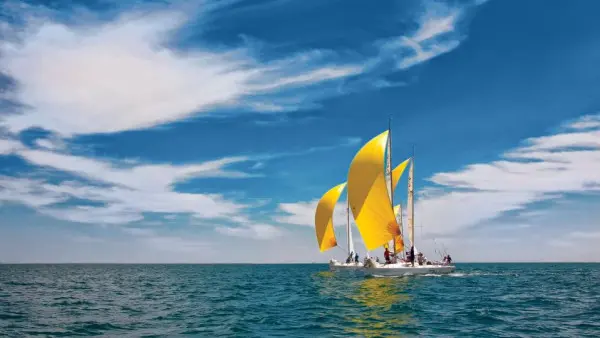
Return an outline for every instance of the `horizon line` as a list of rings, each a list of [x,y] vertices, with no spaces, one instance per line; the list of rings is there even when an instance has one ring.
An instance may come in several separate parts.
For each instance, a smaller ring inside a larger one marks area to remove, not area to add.
[[[282,262],[278,263],[268,262],[262,263],[240,262],[215,262],[209,263],[172,262],[93,262],[0,262],[0,265],[110,265],[190,265],[328,265],[328,263],[314,262]],[[455,265],[470,264],[600,264],[600,261],[495,261],[484,262],[482,261],[475,261],[473,262],[455,262]]]

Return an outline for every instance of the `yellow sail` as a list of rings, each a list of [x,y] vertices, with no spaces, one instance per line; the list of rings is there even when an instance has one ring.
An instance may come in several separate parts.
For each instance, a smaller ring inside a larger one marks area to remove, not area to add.
[[[402,235],[398,235],[394,237],[395,247],[396,253],[400,253],[403,252],[404,248],[404,244],[403,237]]]
[[[396,187],[396,186],[400,179],[410,160],[410,158],[409,158],[397,166],[392,172],[392,188],[394,192]]]
[[[333,247],[337,246],[337,243],[333,227],[333,216],[334,208],[342,192],[346,185],[346,181],[332,188],[323,195],[317,206],[315,214],[315,227],[318,245],[321,252],[325,251]]]
[[[396,252],[402,252],[404,249],[404,243],[403,236],[400,232],[400,235],[394,237]],[[402,215],[401,204],[399,204],[394,207],[394,213],[396,217],[400,216],[400,220],[399,225],[400,229],[402,226]]]
[[[348,176],[348,197],[355,221],[368,251],[382,246],[393,239],[393,235],[398,235],[399,229],[388,194],[384,170],[384,159],[388,136],[388,130],[372,139],[360,149],[351,163]]]

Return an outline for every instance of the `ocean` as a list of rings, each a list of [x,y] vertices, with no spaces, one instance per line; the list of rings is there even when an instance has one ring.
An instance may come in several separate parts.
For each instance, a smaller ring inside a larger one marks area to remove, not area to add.
[[[325,264],[283,265],[166,265],[70,264],[0,265],[0,337],[46,336],[90,336],[94,335],[120,337],[163,336],[235,337],[416,337],[600,337],[600,264],[506,264],[457,264],[457,272],[450,275],[389,278],[360,276],[352,273],[331,273]]]

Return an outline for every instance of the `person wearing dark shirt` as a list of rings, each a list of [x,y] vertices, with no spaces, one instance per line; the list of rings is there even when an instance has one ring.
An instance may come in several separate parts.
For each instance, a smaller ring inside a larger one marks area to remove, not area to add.
[[[390,253],[387,247],[386,247],[384,252],[384,256],[386,263],[386,264],[390,264],[391,263],[390,258]]]
[[[355,253],[355,262],[358,263],[359,261],[359,257],[358,253]]]
[[[415,261],[414,252],[414,246],[411,246],[410,253],[410,257],[411,265],[414,266],[414,259]]]

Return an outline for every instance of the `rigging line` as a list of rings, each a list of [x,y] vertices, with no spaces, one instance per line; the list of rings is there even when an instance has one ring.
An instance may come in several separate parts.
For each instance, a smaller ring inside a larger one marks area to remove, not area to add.
[[[335,247],[340,249],[348,255],[349,253],[349,252],[340,246],[339,247],[339,243],[338,245],[337,243]]]
[[[337,240],[337,239],[341,237],[338,237],[338,233],[336,233],[336,230],[334,225],[332,224],[333,229],[334,233],[334,234],[336,237],[336,247],[340,248],[342,250],[347,254],[349,254],[349,252],[345,249],[340,246]]]

